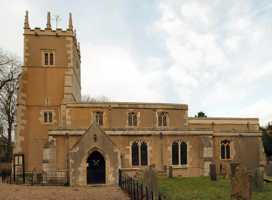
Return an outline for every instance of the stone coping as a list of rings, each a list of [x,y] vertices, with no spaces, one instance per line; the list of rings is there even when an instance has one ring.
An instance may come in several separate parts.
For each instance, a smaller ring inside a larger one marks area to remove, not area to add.
[[[189,124],[223,124],[245,124],[243,125],[252,124],[259,124],[259,119],[257,118],[239,118],[223,117],[219,117],[203,118],[199,118],[189,117],[188,120],[189,120]]]
[[[66,29],[66,30],[61,28],[53,29],[46,29],[48,28],[43,29],[39,27],[35,27],[35,28],[24,29],[24,35],[39,35],[56,36],[56,34],[59,36],[70,36],[74,37],[75,35],[73,31],[71,30]]]
[[[81,107],[79,108],[88,107],[96,107],[115,108],[131,108],[129,109],[137,108],[141,108],[160,109],[177,109],[188,110],[188,105],[186,104],[180,104],[162,103],[153,103],[135,102],[80,102],[76,103],[69,103],[68,102],[67,107],[75,107],[73,108]]]
[[[237,132],[239,133],[231,132],[233,133],[227,132],[216,132],[212,134],[215,136],[221,137],[234,136],[239,136],[252,137],[250,136],[255,137],[260,137],[262,136],[262,132]]]

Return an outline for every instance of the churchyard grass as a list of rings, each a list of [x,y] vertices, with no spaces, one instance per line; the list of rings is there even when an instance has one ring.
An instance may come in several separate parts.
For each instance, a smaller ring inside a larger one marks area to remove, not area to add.
[[[212,181],[207,177],[178,177],[174,178],[160,177],[159,180],[159,186],[161,193],[166,195],[169,200],[226,200],[230,200],[230,179],[224,179],[220,177],[218,181]],[[253,196],[252,200],[272,200],[272,183],[265,183],[264,191],[260,192],[253,192]]]

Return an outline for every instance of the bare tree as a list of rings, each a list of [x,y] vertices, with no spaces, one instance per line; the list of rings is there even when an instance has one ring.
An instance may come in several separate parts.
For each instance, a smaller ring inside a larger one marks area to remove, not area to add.
[[[1,49],[0,50],[0,92],[4,86],[9,82],[14,81],[12,80],[17,79],[15,78],[13,73],[9,73],[12,68],[14,68],[14,66],[19,66],[20,64],[20,63],[16,57],[8,54],[6,53]]]
[[[82,102],[109,102],[110,100],[111,99],[105,96],[100,96],[94,97],[87,95],[83,95],[81,99]]]
[[[20,67],[19,62],[14,58],[5,55],[4,58],[0,59],[1,68],[0,73],[1,80],[0,81],[0,117],[1,123],[4,129],[5,134],[7,138],[7,148],[8,146],[7,158],[10,159],[12,154],[12,134],[14,130],[14,126],[16,113],[17,91],[18,85],[19,85]]]

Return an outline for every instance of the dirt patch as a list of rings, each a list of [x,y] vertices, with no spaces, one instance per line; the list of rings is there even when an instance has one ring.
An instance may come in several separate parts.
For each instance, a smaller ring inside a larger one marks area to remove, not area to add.
[[[28,186],[16,185],[0,184],[0,200],[57,200],[115,200],[129,200],[128,196],[118,187],[114,186],[103,186],[91,187],[93,186],[85,187],[71,187],[49,186]]]

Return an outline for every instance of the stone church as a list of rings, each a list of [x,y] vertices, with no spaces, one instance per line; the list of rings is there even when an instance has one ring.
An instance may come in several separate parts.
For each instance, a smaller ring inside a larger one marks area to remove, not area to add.
[[[245,164],[250,170],[263,164],[263,151],[258,118],[240,118],[210,117],[200,118],[188,116],[188,104],[124,102],[81,102],[81,58],[80,47],[73,26],[71,13],[69,17],[68,26],[66,30],[51,27],[50,13],[48,13],[46,26],[44,29],[38,28],[31,28],[29,24],[28,12],[26,12],[24,24],[24,59],[18,94],[18,100],[15,153],[24,155],[24,164],[27,171],[37,170],[46,173],[66,172],[70,185],[103,184],[117,184],[119,169],[132,175],[151,165],[155,167],[158,171],[166,173],[171,165],[174,176],[205,176],[209,174],[209,164],[214,162],[219,173],[229,162],[239,162]]]

